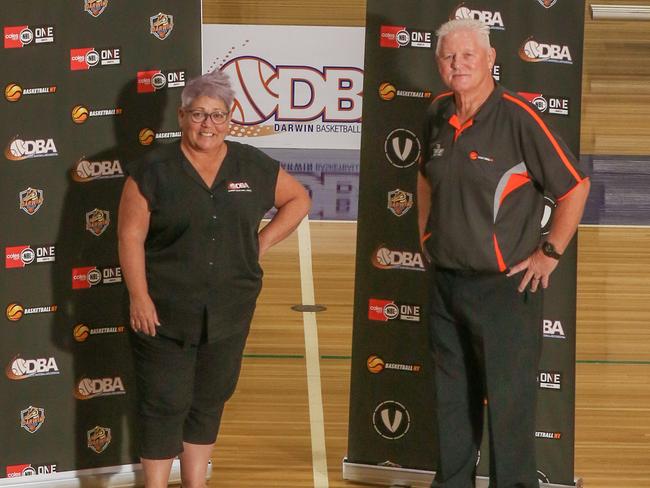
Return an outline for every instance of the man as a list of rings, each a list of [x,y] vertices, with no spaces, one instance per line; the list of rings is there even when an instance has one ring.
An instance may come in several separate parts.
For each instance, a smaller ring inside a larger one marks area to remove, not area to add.
[[[440,463],[432,487],[463,488],[474,486],[475,467],[483,429],[483,407],[487,399],[490,433],[490,488],[538,488],[534,448],[537,366],[541,348],[542,291],[578,226],[589,190],[589,182],[577,168],[575,158],[524,99],[496,84],[491,75],[496,54],[489,42],[489,28],[477,20],[451,20],[439,28],[436,55],[439,74],[450,92],[439,95],[431,105],[425,129],[425,150],[418,179],[419,228],[424,250],[432,262],[432,280],[430,329],[437,402]],[[540,229],[545,193],[552,195],[558,201],[549,235],[542,242]]]

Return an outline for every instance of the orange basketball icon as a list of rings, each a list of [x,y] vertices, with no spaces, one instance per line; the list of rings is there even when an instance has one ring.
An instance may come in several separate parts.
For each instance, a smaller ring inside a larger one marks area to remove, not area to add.
[[[19,320],[23,317],[24,313],[24,307],[17,303],[10,303],[6,308],[6,315],[7,319],[14,322]]]
[[[80,124],[84,123],[89,117],[89,112],[87,108],[81,105],[76,105],[72,110],[71,114],[73,122]]]
[[[74,327],[73,331],[73,335],[76,341],[79,342],[83,342],[88,338],[90,334],[90,330],[88,326],[84,324],[79,324]]]
[[[9,83],[5,88],[5,97],[8,101],[12,102],[16,102],[21,98],[23,90],[20,86],[14,83]]]
[[[384,369],[385,363],[381,358],[375,355],[370,355],[367,359],[367,364],[368,370],[372,373],[380,373]]]
[[[152,144],[155,138],[155,133],[152,129],[146,128],[144,128],[140,130],[139,135],[139,143],[144,146],[147,146]]]
[[[379,87],[379,94],[382,99],[388,101],[394,99],[397,93],[395,86],[387,82],[382,82]]]

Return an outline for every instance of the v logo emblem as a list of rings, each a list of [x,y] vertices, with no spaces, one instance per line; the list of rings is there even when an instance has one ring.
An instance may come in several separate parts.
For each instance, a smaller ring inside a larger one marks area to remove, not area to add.
[[[396,155],[404,162],[410,154],[413,148],[413,141],[410,139],[405,139],[405,142],[403,150],[400,149],[399,138],[395,137],[392,141],[392,145]]]
[[[401,424],[402,422],[403,415],[401,411],[396,411],[395,416],[392,422],[390,421],[389,414],[389,409],[384,409],[381,413],[381,417],[383,422],[386,427],[390,432],[395,433]]]

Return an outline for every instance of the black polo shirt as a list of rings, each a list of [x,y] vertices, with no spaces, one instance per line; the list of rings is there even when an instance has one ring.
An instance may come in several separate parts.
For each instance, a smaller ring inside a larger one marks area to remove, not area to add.
[[[454,96],[450,91],[435,98],[428,112],[424,133],[424,155],[420,169],[427,178],[432,187],[431,206],[425,245],[434,265],[443,268],[484,272],[502,272],[530,255],[540,243],[545,193],[559,201],[585,177],[577,168],[575,158],[565,144],[542,120],[534,108],[520,96],[498,85],[474,117],[461,126],[457,117]]]
[[[135,181],[149,205],[150,223],[145,243],[145,264],[149,292],[156,306],[161,325],[158,334],[196,344],[200,337],[202,325],[207,320],[208,343],[248,328],[262,284],[262,270],[258,261],[258,230],[261,219],[274,204],[279,163],[252,146],[226,140],[228,151],[212,187],[208,187],[183,154],[178,143],[163,145],[139,160],[127,165],[126,171]]]

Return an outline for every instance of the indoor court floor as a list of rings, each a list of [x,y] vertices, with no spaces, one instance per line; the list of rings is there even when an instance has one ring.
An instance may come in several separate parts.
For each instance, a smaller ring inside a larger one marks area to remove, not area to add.
[[[309,292],[308,273],[302,272],[297,233],[264,256],[265,282],[254,320],[237,391],[226,407],[221,433],[214,450],[210,488],[311,487],[350,488],[361,485],[343,480],[341,464],[346,452],[356,234],[355,223],[310,222],[314,302],[327,306],[327,311],[306,314],[309,322],[317,321],[317,343],[312,326],[303,324],[303,314],[292,310],[291,306],[302,303],[302,293]],[[629,226],[581,226],[579,233],[576,423],[575,471],[587,488],[623,488],[650,487],[650,343],[648,282],[650,266],[650,228]],[[322,393],[320,406],[314,391],[318,385]]]

